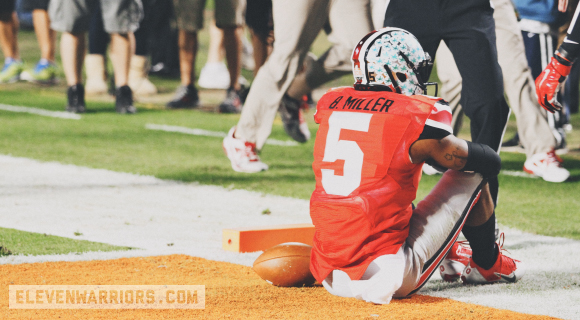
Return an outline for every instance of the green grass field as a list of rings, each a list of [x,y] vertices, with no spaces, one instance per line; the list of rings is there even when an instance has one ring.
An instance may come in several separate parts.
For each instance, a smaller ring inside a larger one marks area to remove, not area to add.
[[[311,169],[313,141],[293,147],[267,145],[261,155],[263,161],[270,165],[270,171],[257,174],[234,173],[222,150],[220,138],[195,136],[182,134],[147,130],[145,124],[163,124],[225,132],[238,122],[239,115],[216,114],[205,108],[201,110],[165,110],[164,105],[167,101],[159,99],[136,104],[140,111],[135,115],[117,115],[111,98],[100,98],[95,100],[88,99],[88,113],[83,115],[81,120],[65,120],[29,114],[0,111],[0,154],[37,159],[43,161],[56,161],[68,164],[155,176],[159,178],[216,185],[304,199],[308,199],[314,188],[314,176]],[[538,234],[580,239],[580,166],[580,156],[577,149],[580,142],[580,116],[576,114],[571,120],[575,129],[568,139],[572,151],[563,157],[572,175],[567,183],[556,184],[537,179],[500,175],[500,193],[497,214],[500,224]],[[0,104],[27,106],[57,111],[64,111],[66,89],[62,80],[60,86],[42,87],[26,83],[0,85]],[[49,251],[42,241],[30,240],[26,234],[10,230],[10,244],[6,244],[14,253],[33,254],[100,250],[80,241],[73,246],[54,246],[55,250]],[[34,62],[38,53],[33,33],[22,31],[20,40],[26,62]],[[521,171],[526,156],[516,153],[502,153],[503,170]],[[438,176],[423,176],[417,199],[423,198],[438,180]],[[163,93],[170,93],[179,85],[178,80],[153,78]],[[202,101],[219,102],[224,92],[214,90],[201,92]],[[282,127],[280,120],[276,119],[271,138],[282,140],[289,140]],[[204,31],[200,35],[201,46],[197,66],[198,71],[205,62],[206,35]],[[328,43],[322,35],[315,44],[313,50],[318,53],[323,52]],[[307,115],[311,132],[315,134],[317,127],[312,118],[312,109]],[[330,86],[347,84],[351,81],[349,76],[333,82]],[[511,119],[506,139],[511,137],[515,131],[515,122]],[[0,233],[0,246],[5,236],[4,229]],[[468,136],[468,124],[460,136]]]
[[[130,250],[135,248],[115,246],[103,243],[93,242],[82,240],[78,240],[44,234],[28,232],[12,229],[0,227],[0,246],[10,251],[0,251],[0,256],[12,254],[15,255],[19,254],[28,255],[42,255],[72,253],[81,253],[93,251],[113,251]]]

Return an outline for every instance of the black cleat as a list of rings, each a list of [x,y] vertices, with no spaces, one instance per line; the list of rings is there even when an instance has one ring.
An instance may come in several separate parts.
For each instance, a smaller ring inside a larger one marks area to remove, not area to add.
[[[67,102],[66,111],[73,113],[82,113],[86,112],[85,95],[84,86],[81,84],[77,84],[69,87],[67,91]]]
[[[116,109],[117,113],[122,114],[133,114],[137,112],[136,108],[133,104],[133,98],[132,91],[128,85],[126,85],[116,89]]]
[[[310,139],[310,132],[306,123],[303,117],[301,109],[300,110],[301,102],[299,100],[292,98],[285,93],[279,105],[279,110],[283,125],[286,132],[291,138],[298,142],[303,143]]]

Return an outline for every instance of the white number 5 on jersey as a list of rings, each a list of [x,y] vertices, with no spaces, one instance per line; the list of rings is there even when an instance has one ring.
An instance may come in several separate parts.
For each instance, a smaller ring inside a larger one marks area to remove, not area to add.
[[[335,111],[331,115],[328,120],[329,125],[324,154],[323,162],[334,162],[338,160],[344,160],[343,176],[335,175],[333,169],[321,169],[322,176],[321,183],[327,194],[347,196],[360,186],[364,154],[357,143],[355,141],[339,140],[341,130],[343,129],[368,132],[372,114],[351,112],[339,112]]]

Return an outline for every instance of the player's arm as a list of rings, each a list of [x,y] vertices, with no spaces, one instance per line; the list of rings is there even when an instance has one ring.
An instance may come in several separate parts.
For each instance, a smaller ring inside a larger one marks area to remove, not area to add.
[[[538,101],[545,109],[552,113],[563,108],[556,99],[556,95],[560,85],[566,78],[569,74],[573,63],[580,54],[580,20],[577,19],[580,12],[580,5],[576,9],[572,22],[567,32],[567,35],[563,42],[555,53],[550,62],[537,78],[535,82]],[[566,1],[560,1],[559,4],[560,9],[567,5]]]
[[[412,163],[417,163],[431,160],[437,164],[445,168],[461,171],[471,171],[481,173],[485,178],[499,174],[501,166],[501,160],[498,154],[488,146],[483,144],[470,142],[460,139],[452,135],[448,135],[441,139],[426,139],[416,141],[411,147],[409,152]]]

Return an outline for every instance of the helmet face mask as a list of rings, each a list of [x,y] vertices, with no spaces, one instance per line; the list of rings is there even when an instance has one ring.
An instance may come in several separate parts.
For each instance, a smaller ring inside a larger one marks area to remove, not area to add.
[[[386,27],[369,33],[358,43],[353,52],[353,73],[355,80],[355,89],[362,90],[386,90],[407,95],[426,94],[427,79],[432,67],[432,63],[428,53],[424,52],[417,39],[410,33],[404,29]]]

